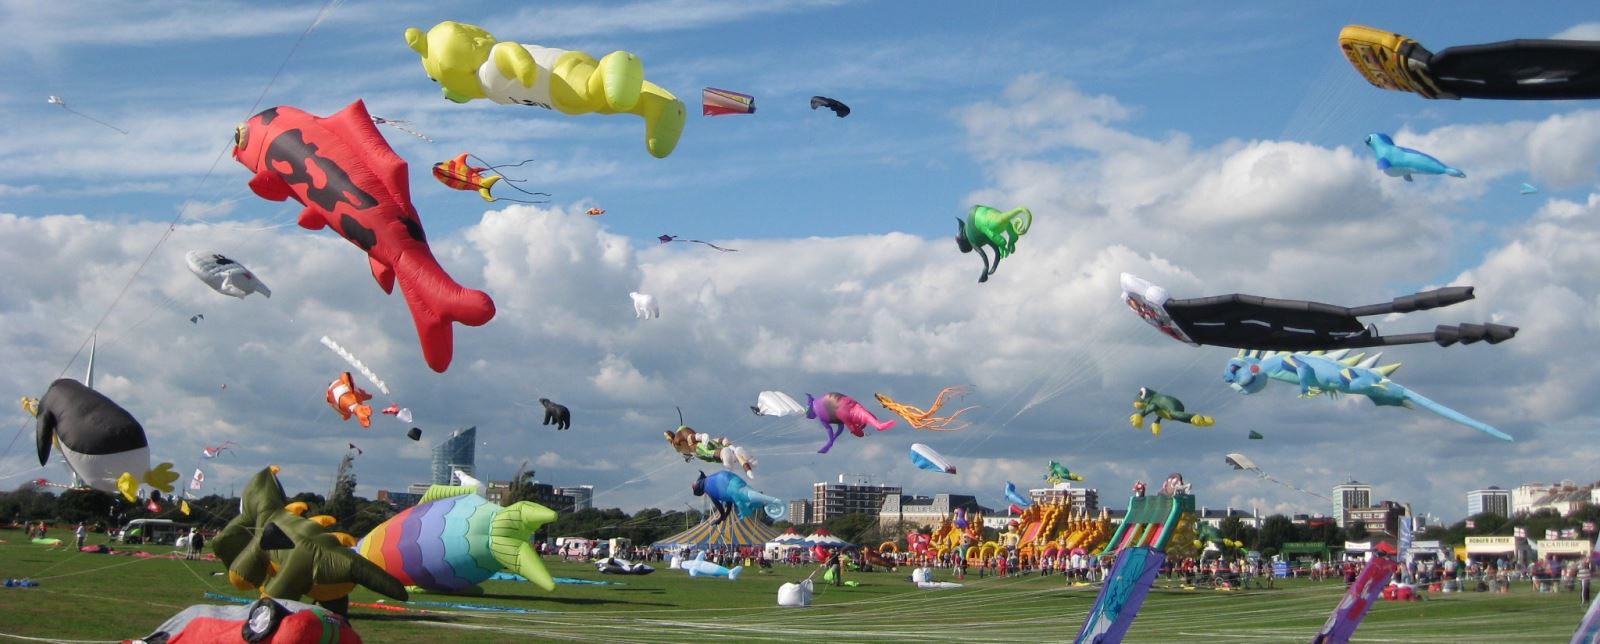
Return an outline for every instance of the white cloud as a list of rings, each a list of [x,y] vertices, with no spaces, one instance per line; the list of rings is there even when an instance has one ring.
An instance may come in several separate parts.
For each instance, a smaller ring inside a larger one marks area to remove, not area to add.
[[[1584,40],[1591,41],[1600,40],[1600,22],[1587,22],[1575,25],[1555,34],[1551,36],[1552,39],[1565,40]]]
[[[636,0],[625,4],[585,5],[519,11],[514,17],[499,22],[525,26],[546,37],[594,36],[604,34],[674,31],[718,26],[759,17],[794,13],[844,4],[844,0],[776,0],[758,3],[739,2],[734,0]],[[508,31],[495,36],[502,40],[520,40]]]

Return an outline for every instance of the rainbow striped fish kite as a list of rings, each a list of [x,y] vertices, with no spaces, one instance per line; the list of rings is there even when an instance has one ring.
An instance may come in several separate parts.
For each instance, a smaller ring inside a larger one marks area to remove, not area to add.
[[[357,552],[408,586],[415,586],[431,591],[467,594],[482,594],[479,583],[504,570],[520,575],[546,591],[554,590],[555,582],[528,541],[535,531],[556,518],[555,512],[539,504],[523,501],[503,508],[481,496],[476,485],[433,485],[418,504],[385,521],[357,543]]]
[[[745,94],[711,87],[707,87],[702,90],[703,116],[714,116],[738,114],[752,114],[756,111],[755,97]]]

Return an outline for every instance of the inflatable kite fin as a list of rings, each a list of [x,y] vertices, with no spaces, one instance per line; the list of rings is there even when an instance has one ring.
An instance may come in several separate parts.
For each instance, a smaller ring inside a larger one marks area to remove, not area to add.
[[[490,549],[493,556],[506,570],[516,572],[547,592],[554,590],[554,581],[537,553],[530,544],[530,537],[542,526],[555,520],[556,512],[533,502],[521,501],[505,508],[493,517],[490,529]]]
[[[483,199],[487,202],[493,202],[497,200],[491,194],[491,187],[499,181],[502,177],[495,175],[489,175],[480,179],[478,191]]]
[[[743,566],[737,566],[729,570],[728,575],[728,579],[731,581],[736,581],[743,570]]]
[[[53,444],[56,424],[54,414],[46,410],[43,414],[35,412],[37,418],[36,429],[36,442],[38,458],[41,466],[48,464],[48,458]],[[24,409],[28,408],[29,399],[23,398]]]
[[[39,399],[23,396],[20,402],[21,408],[31,416],[36,417],[39,415]]]
[[[116,486],[126,500],[131,503],[137,499],[137,493],[139,486],[139,481],[130,472],[124,472],[117,479]]]
[[[434,371],[442,373],[448,368],[453,354],[453,336],[452,323],[457,322],[469,326],[482,326],[495,316],[495,305],[486,293],[463,287],[450,278],[431,256],[421,257],[411,253],[399,255],[399,265],[392,267],[413,317],[425,360]]]
[[[143,475],[143,483],[168,494],[172,494],[175,488],[173,484],[179,477],[177,472],[172,471],[173,464],[169,462],[160,464]]]
[[[293,540],[275,523],[269,523],[261,533],[257,543],[262,550],[289,550],[295,547]]]
[[[259,172],[249,181],[248,185],[253,192],[262,198],[274,201],[285,201],[293,194],[292,190],[278,173],[264,170]],[[300,225],[305,226],[306,215],[302,212]]]
[[[319,230],[327,226],[327,223],[323,216],[313,207],[306,207],[301,213],[298,218],[297,222],[300,227],[309,230]]]
[[[376,281],[382,290],[387,294],[392,294],[395,278],[394,272],[389,266],[380,261],[376,257],[369,256],[369,262],[372,273]]]
[[[475,486],[465,485],[440,485],[436,484],[429,487],[417,504],[420,505],[442,499],[475,494],[477,490]]]

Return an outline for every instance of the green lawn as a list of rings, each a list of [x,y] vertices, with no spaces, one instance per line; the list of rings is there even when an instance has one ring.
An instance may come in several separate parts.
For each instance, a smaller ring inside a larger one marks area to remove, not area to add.
[[[904,580],[907,573],[850,574],[859,588],[820,587],[813,608],[781,609],[774,605],[778,585],[805,576],[810,570],[780,567],[772,574],[749,573],[737,581],[688,578],[682,571],[662,570],[645,577],[600,576],[588,565],[547,560],[554,575],[621,582],[610,586],[559,585],[555,593],[543,593],[525,583],[487,582],[488,596],[458,601],[530,609],[526,614],[477,612],[442,608],[402,613],[357,608],[351,617],[368,642],[500,642],[508,640],[649,641],[820,641],[1059,641],[1071,639],[1094,599],[1094,588],[1064,586],[1059,577],[970,580],[964,589],[920,591]],[[2,532],[0,578],[31,576],[42,581],[38,589],[0,589],[0,639],[8,635],[68,640],[110,640],[140,636],[189,604],[214,603],[201,597],[207,591],[246,597],[210,573],[222,570],[218,563],[87,554],[17,543],[18,532]],[[1308,642],[1344,591],[1341,583],[1281,582],[1274,590],[1229,592],[1165,589],[1160,581],[1130,632],[1129,642]],[[1358,632],[1356,642],[1565,642],[1583,613],[1574,594],[1535,594],[1523,586],[1511,594],[1433,594],[1426,602],[1378,603]],[[374,603],[382,598],[359,590],[353,600]],[[417,595],[413,599],[448,602],[449,597]]]

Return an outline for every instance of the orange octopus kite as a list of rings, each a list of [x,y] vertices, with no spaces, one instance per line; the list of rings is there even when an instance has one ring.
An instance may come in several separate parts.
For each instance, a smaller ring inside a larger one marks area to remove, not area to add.
[[[900,403],[882,394],[874,394],[879,403],[885,408],[903,418],[915,429],[938,431],[955,431],[969,427],[970,423],[955,424],[954,421],[963,413],[977,407],[971,406],[963,408],[946,417],[934,416],[944,405],[947,396],[960,396],[966,393],[966,387],[945,387],[939,392],[931,406],[926,410]]]

